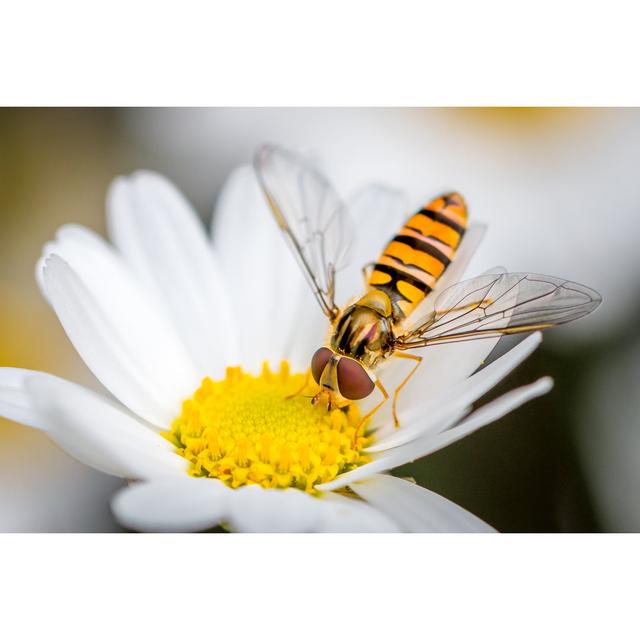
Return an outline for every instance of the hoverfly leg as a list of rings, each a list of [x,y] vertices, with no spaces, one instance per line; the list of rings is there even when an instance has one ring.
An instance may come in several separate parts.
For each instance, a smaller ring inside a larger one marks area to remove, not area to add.
[[[416,363],[414,367],[408,375],[395,390],[392,405],[392,412],[395,426],[397,429],[400,425],[397,415],[397,402],[399,393],[415,373],[423,360],[423,357],[412,354],[399,353],[397,352],[393,355],[398,358],[414,360]]]
[[[304,390],[308,387],[311,374],[311,370],[309,368],[305,374],[305,378],[302,386],[294,393],[285,397],[285,400],[289,400],[301,395]]]
[[[361,419],[358,425],[355,430],[354,434],[353,443],[355,445],[361,429],[366,422],[376,413],[389,398],[389,395],[385,388],[379,380],[376,380],[375,384],[382,394],[383,398],[378,404]]]

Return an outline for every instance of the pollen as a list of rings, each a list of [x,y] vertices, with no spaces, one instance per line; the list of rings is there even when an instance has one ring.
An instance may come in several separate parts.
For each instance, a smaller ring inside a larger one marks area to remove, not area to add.
[[[314,485],[330,481],[338,475],[370,461],[361,451],[369,443],[360,424],[360,412],[355,402],[344,408],[330,411],[319,404],[314,406],[309,399],[319,390],[308,374],[291,373],[286,360],[277,372],[271,371],[268,365],[264,364],[260,375],[252,375],[237,367],[227,369],[225,378],[218,382],[206,377],[193,396],[183,402],[181,415],[173,422],[170,431],[162,433],[191,464],[189,473],[193,476],[217,478],[232,488],[257,483],[266,488],[297,488],[313,494]]]

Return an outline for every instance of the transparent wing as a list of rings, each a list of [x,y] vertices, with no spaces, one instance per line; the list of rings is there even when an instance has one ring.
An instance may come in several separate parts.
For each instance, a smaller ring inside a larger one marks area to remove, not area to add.
[[[601,302],[600,295],[588,287],[559,278],[529,273],[500,273],[482,275],[459,283],[448,288],[436,299],[435,308],[428,317],[417,321],[398,339],[397,348],[407,349],[436,344],[455,342],[544,329],[576,320],[592,312]]]
[[[297,155],[273,145],[264,145],[255,153],[254,166],[260,183],[274,216],[320,305],[327,316],[332,319],[337,315],[338,310],[335,303],[335,274],[347,264],[352,235],[351,228],[345,207],[326,178]]]

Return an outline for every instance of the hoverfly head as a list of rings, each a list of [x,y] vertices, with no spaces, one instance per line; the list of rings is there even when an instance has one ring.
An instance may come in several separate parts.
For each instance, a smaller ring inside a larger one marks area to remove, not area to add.
[[[312,358],[311,368],[314,379],[321,386],[321,390],[313,402],[319,402],[319,396],[328,392],[335,394],[348,400],[360,400],[370,395],[374,388],[375,384],[366,370],[357,360],[337,354],[327,347],[322,347],[317,350]]]

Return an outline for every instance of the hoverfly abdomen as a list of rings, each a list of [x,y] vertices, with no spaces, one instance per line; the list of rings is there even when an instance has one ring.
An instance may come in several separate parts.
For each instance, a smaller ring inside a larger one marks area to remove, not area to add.
[[[392,301],[394,313],[394,320],[398,321],[408,316],[435,286],[441,275],[454,258],[467,226],[467,209],[463,199],[457,192],[435,199],[411,217],[386,247],[374,267],[369,280],[370,286],[386,293]]]

